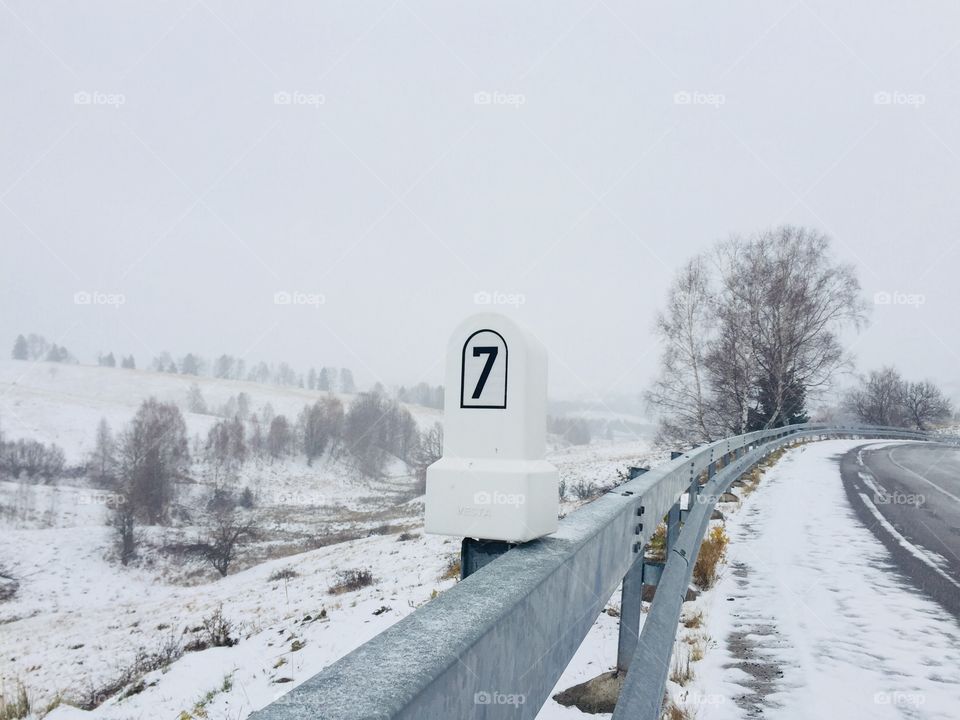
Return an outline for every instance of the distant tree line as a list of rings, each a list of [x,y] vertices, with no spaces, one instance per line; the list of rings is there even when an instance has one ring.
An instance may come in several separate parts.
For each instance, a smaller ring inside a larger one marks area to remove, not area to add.
[[[305,375],[296,371],[286,361],[275,365],[259,362],[248,368],[244,360],[228,354],[222,354],[209,363],[198,354],[188,353],[176,361],[169,352],[164,351],[155,356],[150,363],[149,369],[156,372],[194,376],[210,376],[220,379],[230,379],[267,384],[297,387],[325,392],[357,393],[357,386],[351,368],[324,367],[311,367]],[[17,335],[12,352],[12,358],[22,360],[45,360],[55,362],[77,363],[76,358],[64,347],[49,343],[39,334]],[[422,382],[409,389],[402,386],[396,392],[398,401],[442,409],[444,393],[442,386],[431,386]],[[120,367],[126,369],[137,369],[133,354],[119,357],[110,351],[97,355],[97,364],[102,367]],[[190,411],[207,413],[207,409]],[[381,385],[376,391],[384,392]]]
[[[297,372],[287,362],[282,362],[277,365],[269,365],[265,362],[259,362],[248,368],[245,360],[226,354],[220,355],[209,363],[198,354],[188,353],[176,361],[168,352],[162,352],[151,360],[150,369],[156,372],[198,376],[207,375],[220,379],[242,380],[264,384],[299,387],[314,390],[337,392],[352,394],[357,390],[352,371],[348,368],[322,367],[318,370],[311,367],[306,375]]]
[[[444,389],[442,385],[432,386],[423,382],[421,382],[408,389],[401,385],[397,392],[397,398],[400,402],[404,402],[442,410],[444,406]]]
[[[106,354],[99,354],[97,361],[99,366],[104,367],[117,367],[117,361],[112,351]],[[120,367],[126,369],[136,369],[136,363],[132,354],[127,356],[122,357],[120,361]]]
[[[848,393],[844,400],[844,408],[863,423],[875,425],[912,428],[923,431],[934,425],[950,420],[953,410],[952,404],[939,387],[929,381],[914,382],[905,380],[895,368],[887,367],[872,371],[865,377],[861,378],[859,385]]]
[[[69,363],[73,364],[77,363],[76,358],[63,346],[48,342],[43,336],[32,333],[26,336],[20,334],[15,339],[11,355],[13,359],[22,360],[42,360],[50,362]]]

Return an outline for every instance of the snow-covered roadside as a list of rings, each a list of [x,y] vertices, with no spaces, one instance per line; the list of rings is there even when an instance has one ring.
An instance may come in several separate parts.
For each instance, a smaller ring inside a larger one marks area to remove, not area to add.
[[[938,605],[911,586],[896,570],[886,549],[857,519],[844,494],[836,458],[863,441],[836,441],[813,443],[790,451],[765,475],[760,487],[726,523],[730,540],[727,568],[715,589],[701,597],[710,641],[703,660],[694,664],[695,678],[685,688],[695,703],[697,720],[755,717],[801,719],[831,717],[858,718],[955,718],[960,701],[960,625]]]

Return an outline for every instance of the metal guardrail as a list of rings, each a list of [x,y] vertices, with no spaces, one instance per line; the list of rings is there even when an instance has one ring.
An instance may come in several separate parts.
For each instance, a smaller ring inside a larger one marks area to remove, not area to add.
[[[682,603],[710,514],[720,493],[771,450],[803,439],[845,436],[926,440],[937,439],[922,433],[894,428],[805,424],[730,437],[693,450],[623,484],[562,520],[557,533],[514,548],[252,716],[252,720],[492,719],[535,718],[582,641],[622,580],[623,589],[618,667],[630,668],[614,717],[653,720],[658,716]],[[669,516],[668,557],[651,610],[638,637],[644,549],[662,517]],[[698,495],[703,474],[709,478],[700,503],[691,501],[683,532],[678,534],[681,495]]]

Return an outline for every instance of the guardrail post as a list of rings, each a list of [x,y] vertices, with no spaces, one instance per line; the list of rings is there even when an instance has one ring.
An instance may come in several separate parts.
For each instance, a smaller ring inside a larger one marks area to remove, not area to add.
[[[689,495],[687,510],[688,514],[693,508],[700,490],[700,474],[695,474],[693,466],[691,466],[691,475]]]
[[[642,550],[637,559],[625,575],[622,584],[617,662],[617,669],[618,673],[626,672],[634,655],[639,637],[644,567],[644,554]]]
[[[488,540],[469,538],[464,538],[461,544],[461,579],[465,579],[475,572],[510,550],[516,544],[495,540]]]
[[[668,555],[680,533],[680,501],[678,500],[670,509],[668,513],[666,544],[666,551]]]

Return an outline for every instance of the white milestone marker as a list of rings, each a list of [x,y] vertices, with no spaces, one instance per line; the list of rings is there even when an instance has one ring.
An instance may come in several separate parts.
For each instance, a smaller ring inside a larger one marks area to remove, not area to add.
[[[431,533],[522,543],[555,532],[559,523],[558,474],[556,468],[545,460],[547,364],[545,348],[530,334],[508,318],[490,312],[470,317],[454,331],[447,349],[443,457],[427,469],[425,531]]]

